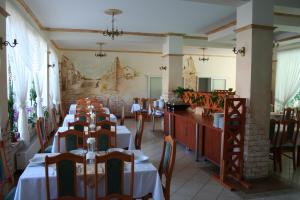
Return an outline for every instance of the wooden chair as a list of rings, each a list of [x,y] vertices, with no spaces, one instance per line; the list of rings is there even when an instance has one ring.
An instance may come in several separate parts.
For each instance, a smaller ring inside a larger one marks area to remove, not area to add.
[[[84,99],[79,99],[76,101],[76,105],[87,105],[87,101]]]
[[[46,182],[47,198],[48,200],[53,199],[50,195],[49,170],[49,165],[55,164],[57,173],[56,178],[57,182],[56,187],[57,185],[57,199],[69,199],[82,200],[87,199],[87,193],[86,184],[87,186],[86,160],[85,156],[81,156],[69,153],[63,153],[56,156],[50,156],[52,157],[45,156],[45,166]],[[78,163],[83,165],[83,178],[84,184],[77,184],[78,179],[77,178],[77,171],[76,164]],[[84,191],[83,197],[78,197],[78,185],[83,185]]]
[[[88,113],[79,113],[81,114],[76,113],[75,115],[75,119],[82,122],[89,122],[90,120],[90,114]]]
[[[300,109],[298,108],[296,108],[296,120],[300,121]]]
[[[57,112],[55,107],[51,108],[51,119],[53,126],[53,131],[56,132],[58,128],[59,124],[58,126],[58,122],[56,116],[57,118]]]
[[[13,200],[15,195],[16,187],[12,187],[14,186],[14,179],[10,172],[9,168],[8,168],[4,145],[4,141],[0,141],[0,199],[11,200]]]
[[[106,129],[110,131],[115,132],[117,131],[117,124],[114,122],[109,121],[105,120],[97,122],[96,121],[96,125],[97,129],[98,127],[102,129]]]
[[[47,144],[49,143],[49,142],[46,131],[45,127],[43,123],[43,118],[38,118],[36,122],[36,130],[38,137],[41,149],[41,152],[44,153],[51,153],[52,151],[52,145]]]
[[[140,98],[136,97],[134,99],[133,97],[134,104],[139,104],[139,102]]]
[[[64,119],[66,115],[66,110],[64,105],[62,104],[64,103],[60,103],[59,105],[60,111],[60,121],[61,123]]]
[[[79,148],[83,148],[84,146],[84,132],[82,132],[75,130],[69,130],[62,132],[58,132],[58,152],[61,152],[60,142],[61,138],[65,138],[65,143],[66,151],[68,152]]]
[[[294,118],[294,109],[289,107],[288,108],[284,108],[283,114],[282,117],[282,121],[292,119]]]
[[[70,130],[70,127],[74,127],[74,130],[81,131],[79,132],[84,132],[84,130],[85,132],[84,127],[88,127],[87,128],[89,127],[89,123],[80,121],[76,121],[74,122],[70,122],[69,121],[68,126]]]
[[[141,149],[142,139],[144,128],[144,118],[142,114],[141,114],[136,118],[138,118],[137,123],[137,128],[135,138],[135,148],[137,149]]]
[[[118,152],[112,152],[102,156],[96,156],[95,161],[95,167],[96,181],[95,186],[96,190],[95,195],[95,199],[103,199],[107,200],[109,199],[113,199],[132,200],[133,198],[134,175],[134,154],[129,155],[124,153]],[[105,192],[104,197],[99,197],[98,185],[100,184],[98,180],[100,180],[98,169],[98,164],[102,164],[103,162],[105,166],[104,175]],[[125,162],[130,162],[130,189],[129,194],[126,194],[124,190],[124,184],[129,184],[128,182],[124,183],[124,175],[125,167],[124,169]]]
[[[106,113],[105,109],[101,108],[94,108],[93,111],[96,115],[104,113],[105,115]]]
[[[116,143],[116,133],[106,129],[101,129],[95,132],[90,132],[91,137],[92,137],[96,138],[96,147],[98,151],[106,151],[110,148],[115,147]]]
[[[96,122],[105,121],[103,120],[110,121],[110,115],[105,113],[98,113],[100,114],[96,114]]]
[[[288,120],[286,120],[282,122],[283,124],[283,131],[281,136],[280,137],[279,155],[280,169],[281,172],[282,168],[282,159],[281,157],[282,155],[293,160],[293,166],[294,170],[296,170],[297,164],[296,160],[297,144],[298,137],[299,131],[299,121],[292,119]],[[291,153],[292,155],[287,154],[287,153]]]
[[[172,175],[175,162],[176,154],[176,141],[169,135],[164,137],[163,151],[159,167],[159,173],[162,183],[163,191],[165,199],[166,200],[170,200],[170,188]],[[165,183],[163,183],[163,180],[165,180]]]
[[[270,138],[270,156],[269,156],[272,161],[273,159],[273,165],[274,171],[276,171],[276,167],[279,160],[278,158],[279,154],[278,155],[279,142],[280,126],[280,122],[274,119],[270,119],[269,140]]]
[[[125,123],[125,108],[123,104],[122,106],[121,117],[120,121],[120,125],[124,125]]]

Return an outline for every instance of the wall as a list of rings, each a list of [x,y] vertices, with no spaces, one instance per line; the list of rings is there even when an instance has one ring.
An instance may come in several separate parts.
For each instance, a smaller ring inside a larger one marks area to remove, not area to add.
[[[199,56],[191,56],[194,62],[194,63],[196,70],[196,75],[199,77],[205,77],[215,79],[226,79],[226,88],[233,88],[235,91],[236,85],[235,87],[236,71],[236,60],[235,56],[234,56],[210,55],[212,56],[207,56],[209,57],[209,61],[199,61]],[[185,55],[184,58],[184,65],[186,65],[186,61],[188,57],[191,57],[189,55]]]
[[[162,58],[160,54],[153,54],[121,53],[107,52],[107,56],[100,58],[95,56],[95,52],[91,51],[65,51],[61,53],[65,57],[62,62],[62,96],[64,101],[75,101],[78,97],[99,96],[105,103],[108,96],[110,100],[110,107],[113,112],[120,115],[121,107],[124,103],[126,115],[129,115],[133,97],[148,97],[148,76],[161,76],[162,74],[158,67],[162,65]],[[118,57],[120,63],[116,64],[116,59]]]

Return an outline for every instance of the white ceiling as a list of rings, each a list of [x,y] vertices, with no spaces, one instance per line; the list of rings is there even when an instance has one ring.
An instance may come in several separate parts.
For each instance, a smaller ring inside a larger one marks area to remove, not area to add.
[[[196,36],[206,36],[206,32],[219,25],[226,23],[235,19],[236,7],[244,3],[249,0],[23,0],[41,23],[43,27],[54,28],[103,30],[111,26],[111,16],[107,16],[104,12],[106,9],[115,8],[120,9],[124,12],[116,18],[116,24],[126,32],[157,33],[181,33]],[[104,49],[127,51],[148,51],[161,52],[164,37],[125,35],[117,38],[113,41],[99,33],[75,32],[46,32],[51,40],[55,41],[58,46],[63,49],[98,49],[97,42],[105,42]],[[208,47],[231,48],[234,44],[234,34],[222,40],[209,41],[196,39],[184,39],[184,50],[188,52],[198,52],[198,47]],[[299,0],[274,0],[281,6],[276,6],[276,10],[287,12],[294,14],[298,13],[299,9],[287,9],[284,5],[299,5],[294,2]]]

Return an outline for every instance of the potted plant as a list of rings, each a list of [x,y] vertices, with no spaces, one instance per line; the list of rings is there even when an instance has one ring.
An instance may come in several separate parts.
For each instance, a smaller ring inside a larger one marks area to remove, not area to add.
[[[193,92],[193,90],[191,89],[186,89],[180,86],[178,86],[174,91],[173,89],[174,94],[179,98],[183,98],[182,97],[184,93],[185,92],[189,91]]]

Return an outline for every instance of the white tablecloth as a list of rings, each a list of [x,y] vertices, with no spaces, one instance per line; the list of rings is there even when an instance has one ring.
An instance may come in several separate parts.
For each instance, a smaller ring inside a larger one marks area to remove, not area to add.
[[[117,126],[116,142],[117,142],[116,146],[119,148],[124,148],[129,147],[127,148],[131,150],[135,149],[134,144],[134,136],[129,129],[125,126]],[[58,151],[58,132],[63,132],[69,129],[67,128],[69,127],[59,127],[58,131],[57,132],[54,137],[52,148],[52,153],[57,153]],[[65,139],[63,138],[61,138],[60,143],[61,152],[65,152]]]
[[[27,166],[23,173],[20,177],[16,189],[15,200],[39,200],[46,199],[46,188],[45,173],[45,169],[43,165],[36,166]],[[134,171],[135,169],[134,180],[134,199],[145,195],[149,193],[153,193],[153,200],[163,200],[163,193],[160,180],[157,169],[149,162],[142,162],[144,163],[135,164]],[[51,198],[57,198],[56,177],[56,171],[53,167],[49,167],[50,187]],[[87,190],[88,194],[88,199],[94,199],[94,188],[88,186]],[[128,180],[130,173],[128,170],[126,170],[124,180]],[[78,193],[81,194],[83,193],[83,187],[78,187]],[[124,190],[128,192],[129,186],[128,188],[129,184],[125,184]],[[103,184],[99,183],[99,188],[103,188]],[[41,154],[37,154],[34,156],[41,156]],[[83,183],[78,182],[78,186]],[[79,181],[82,181],[82,179],[78,178]]]
[[[67,114],[64,119],[63,124],[63,126],[68,127],[68,123],[70,122],[74,122],[75,120],[75,115],[71,114]],[[110,121],[113,122],[117,123],[117,118],[114,114],[110,114]]]
[[[76,113],[76,104],[71,104],[69,110],[69,114],[75,115]],[[102,109],[104,109],[106,114],[110,114],[110,112],[109,108],[105,107]]]
[[[140,104],[132,104],[131,110],[132,114],[134,112],[140,111],[141,109],[141,108]]]

